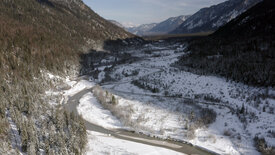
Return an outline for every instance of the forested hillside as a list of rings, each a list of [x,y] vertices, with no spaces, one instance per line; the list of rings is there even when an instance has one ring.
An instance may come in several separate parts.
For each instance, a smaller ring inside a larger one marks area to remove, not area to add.
[[[217,74],[233,80],[251,85],[266,86],[275,86],[275,44],[275,2],[271,0],[264,0],[235,19],[221,28],[214,34],[208,37],[190,42],[189,49],[192,52],[187,56],[183,56],[178,63],[182,67],[190,69],[201,74]]]
[[[16,145],[19,151],[26,152],[30,154],[42,153],[51,154],[79,154],[83,151],[86,141],[86,132],[85,127],[81,118],[69,113],[65,112],[62,108],[49,105],[46,98],[43,97],[46,90],[52,87],[57,81],[54,83],[45,76],[47,72],[55,73],[61,76],[65,76],[77,72],[79,64],[79,55],[89,49],[103,47],[104,41],[128,38],[133,36],[122,29],[110,23],[99,16],[95,13],[80,0],[69,1],[51,0],[1,0],[0,5],[0,104],[0,154],[16,154]],[[14,123],[18,129],[21,142],[14,141],[13,134],[11,126]]]

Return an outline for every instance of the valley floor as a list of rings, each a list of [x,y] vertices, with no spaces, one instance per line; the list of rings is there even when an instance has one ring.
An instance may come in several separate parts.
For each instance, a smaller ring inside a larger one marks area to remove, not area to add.
[[[81,80],[63,80],[72,88],[61,93],[64,98],[64,103],[67,103],[75,95],[83,92],[77,99],[76,111],[88,122],[112,131],[121,130],[127,130],[162,139],[175,140],[191,143],[195,146],[201,147],[219,154],[248,154],[255,155],[260,154],[254,145],[254,136],[265,138],[267,145],[275,146],[275,118],[274,114],[275,102],[274,97],[275,90],[270,87],[268,91],[264,88],[257,88],[234,82],[219,77],[211,76],[202,76],[179,70],[171,65],[177,61],[179,56],[186,54],[184,46],[180,44],[162,45],[162,43],[157,43],[146,45],[140,49],[127,51],[131,55],[140,59],[131,63],[117,65],[111,69],[109,65],[102,65],[97,68],[100,72],[97,77],[86,77]],[[88,154],[181,154],[177,151],[173,151],[170,149],[128,141],[111,136],[107,133],[101,133],[93,131],[89,131]],[[106,91],[112,95],[115,100],[116,104],[104,105],[98,101],[96,93],[95,85],[99,85]],[[50,92],[51,95],[59,92]],[[109,80],[105,79],[109,76]],[[266,97],[262,97],[264,93]]]

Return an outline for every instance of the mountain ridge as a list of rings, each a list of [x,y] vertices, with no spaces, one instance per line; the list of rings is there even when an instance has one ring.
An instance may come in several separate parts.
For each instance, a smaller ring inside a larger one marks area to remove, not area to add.
[[[180,16],[174,17],[170,17],[170,18],[164,21],[159,23],[150,30],[151,33],[161,33],[159,34],[163,33],[165,34],[170,32],[171,31],[175,29],[180,25],[191,16],[189,15],[182,15]]]
[[[229,0],[222,3],[205,8],[201,9],[190,17],[176,29],[170,32],[170,33],[174,34],[185,33],[196,33],[213,31],[217,30],[220,26],[222,26],[238,16],[239,15],[256,4],[263,0]]]
[[[128,31],[134,34],[142,36],[150,35],[154,35],[167,34],[171,31],[176,28],[181,24],[188,18],[191,16],[189,15],[180,15],[182,16],[172,17],[171,17],[159,23],[143,24],[139,26],[130,28],[126,28]]]

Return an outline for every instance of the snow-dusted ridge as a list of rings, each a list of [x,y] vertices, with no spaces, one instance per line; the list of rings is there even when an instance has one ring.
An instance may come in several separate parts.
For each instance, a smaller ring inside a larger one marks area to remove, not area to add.
[[[205,32],[214,31],[216,30],[241,14],[262,0],[229,0],[219,4],[211,6],[212,7],[203,8],[201,9],[186,20],[174,30],[170,33],[176,33],[180,34],[187,33],[194,33]]]

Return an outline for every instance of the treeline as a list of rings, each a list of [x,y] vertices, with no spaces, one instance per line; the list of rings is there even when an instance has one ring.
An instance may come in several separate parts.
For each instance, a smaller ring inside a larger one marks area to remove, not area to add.
[[[85,152],[85,146],[87,142],[87,137],[85,125],[83,120],[81,117],[60,109],[52,109],[48,112],[48,116],[43,119],[39,118],[39,119],[34,118],[34,116],[20,117],[21,113],[16,109],[9,109],[10,114],[11,112],[11,117],[17,125],[19,129],[19,133],[21,137],[21,147],[23,152],[28,152],[28,154],[37,154],[41,153],[52,154],[52,155],[57,154],[81,154]]]
[[[43,77],[40,77],[34,81],[23,78],[22,79],[10,78],[10,81],[6,80],[1,80],[0,83],[1,88],[0,91],[0,131],[0,152],[7,153],[12,150],[12,130],[10,122],[7,121],[8,117],[5,113],[9,112],[12,120],[17,127],[21,141],[20,145],[23,152],[28,152],[28,154],[39,154],[44,152],[47,154],[80,154],[84,152],[85,145],[87,141],[86,135],[87,137],[85,126],[82,118],[69,113],[65,111],[60,107],[54,107],[50,106],[46,99],[41,98],[42,91],[49,85]]]

